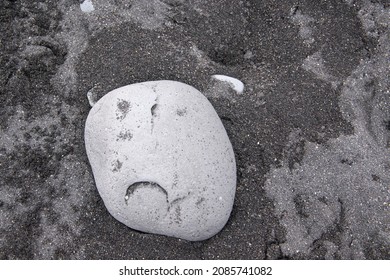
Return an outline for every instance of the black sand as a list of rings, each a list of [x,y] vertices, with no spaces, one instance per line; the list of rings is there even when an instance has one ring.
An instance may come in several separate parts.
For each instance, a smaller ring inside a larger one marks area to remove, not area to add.
[[[349,0],[307,1],[154,0],[92,0],[96,11],[83,14],[77,0],[3,0],[0,4],[0,70],[0,259],[390,259],[390,5],[388,1]],[[85,121],[90,107],[87,97],[88,90],[100,97],[112,89],[137,82],[164,79],[183,81],[203,91],[217,110],[231,139],[237,160],[238,180],[235,204],[230,220],[221,232],[207,241],[193,242],[133,231],[110,217],[98,194],[85,151],[83,133]],[[240,79],[247,87],[242,95],[231,92],[212,94],[212,74],[225,74]]]

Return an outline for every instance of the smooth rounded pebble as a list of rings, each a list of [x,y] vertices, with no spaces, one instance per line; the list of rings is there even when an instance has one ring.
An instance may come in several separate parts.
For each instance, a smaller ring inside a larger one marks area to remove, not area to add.
[[[85,130],[85,141],[87,153],[93,172],[97,187],[106,207],[112,216],[129,227],[144,232],[166,235],[193,241],[198,241],[208,239],[220,231],[226,223],[232,210],[236,186],[236,167],[233,149],[222,123],[209,101],[196,89],[183,83],[172,81],[152,81],[125,86],[111,91],[99,100],[92,108],[87,118]]]
[[[232,88],[232,89],[236,91],[237,93],[242,94],[244,90],[244,84],[239,80],[235,78],[229,76],[223,75],[213,75],[212,78],[220,81],[228,83]]]
[[[80,5],[80,10],[81,8],[82,12],[89,13],[95,10],[95,9],[91,0],[84,0]]]

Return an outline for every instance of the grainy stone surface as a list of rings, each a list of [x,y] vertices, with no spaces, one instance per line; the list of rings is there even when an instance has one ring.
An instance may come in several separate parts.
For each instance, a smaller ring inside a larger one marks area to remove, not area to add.
[[[196,89],[185,84],[173,81],[151,81],[122,87],[109,92],[94,105],[87,118],[85,132],[86,149],[92,168],[97,187],[109,212],[118,220],[131,228],[145,232],[161,234],[196,241],[207,239],[219,232],[228,220],[233,204],[236,185],[236,167],[233,149],[222,123],[209,101]]]

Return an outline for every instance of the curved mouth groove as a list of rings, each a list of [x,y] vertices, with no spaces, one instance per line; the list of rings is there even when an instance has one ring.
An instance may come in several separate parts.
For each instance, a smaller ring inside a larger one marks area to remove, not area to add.
[[[160,192],[165,195],[167,203],[168,203],[168,194],[166,190],[158,184],[154,182],[142,181],[140,182],[136,182],[131,185],[127,188],[125,196],[125,201],[127,205],[128,203],[128,201],[132,195],[135,191],[141,189],[146,188],[158,190]]]

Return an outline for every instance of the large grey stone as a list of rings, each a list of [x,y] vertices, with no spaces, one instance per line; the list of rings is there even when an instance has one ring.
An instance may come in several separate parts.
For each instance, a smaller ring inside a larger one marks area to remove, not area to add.
[[[211,104],[199,91],[188,85],[173,81],[154,81],[129,85],[113,90],[100,99],[92,108],[86,121],[85,136],[86,149],[98,190],[108,210],[115,218],[129,227],[141,231],[165,235],[195,241],[207,239],[219,232],[227,222],[233,206],[236,184],[236,167],[233,149],[223,125]]]

